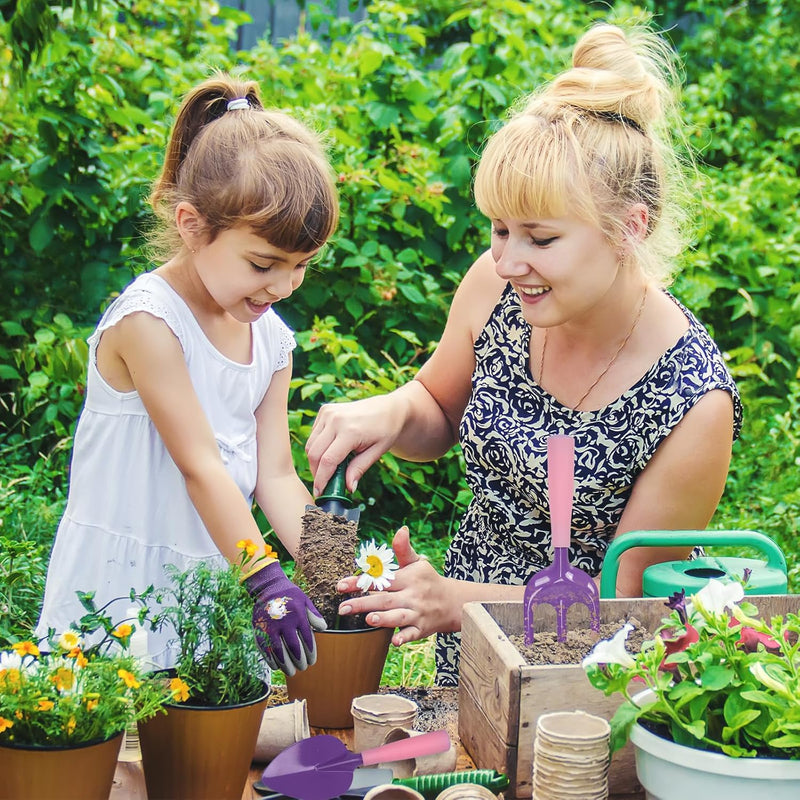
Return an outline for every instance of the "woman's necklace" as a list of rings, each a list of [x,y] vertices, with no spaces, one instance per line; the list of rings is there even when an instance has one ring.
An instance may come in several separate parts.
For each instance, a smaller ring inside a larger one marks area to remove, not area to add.
[[[592,391],[612,367],[632,336],[641,318],[647,295],[647,286],[646,284],[637,313],[627,334],[604,369],[590,385],[576,404],[572,406],[572,410],[577,410],[587,398]],[[547,335],[548,329],[545,327],[544,332],[539,372],[538,379],[538,383],[541,385],[547,341]]]

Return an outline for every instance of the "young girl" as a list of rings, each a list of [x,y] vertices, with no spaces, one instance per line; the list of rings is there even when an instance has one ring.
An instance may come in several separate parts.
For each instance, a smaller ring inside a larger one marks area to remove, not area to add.
[[[239,562],[239,540],[252,540],[262,554],[264,541],[251,512],[253,497],[291,554],[298,545],[302,512],[312,498],[293,468],[286,409],[295,338],[271,306],[291,295],[302,283],[307,267],[338,223],[338,200],[329,165],[317,137],[294,119],[262,107],[257,85],[220,74],[196,86],[183,101],[170,137],[163,168],[149,199],[159,221],[153,242],[166,257],[162,266],[137,278],[109,307],[90,340],[86,403],[75,432],[68,503],[53,548],[37,635],[64,630],[83,613],[75,592],[95,590],[97,604],[165,583],[165,563],[185,570],[197,562]],[[268,662],[290,674],[313,663],[316,656],[312,630],[326,627],[311,603],[273,561],[257,565],[244,582],[255,598],[254,626],[269,635],[269,643],[260,638]],[[149,635],[150,657],[166,668],[174,661],[165,633]],[[286,616],[267,613],[272,599],[286,599]]]
[[[449,548],[443,577],[413,551],[405,528],[394,537],[400,569],[388,591],[344,600],[339,613],[369,613],[368,624],[400,628],[393,638],[396,645],[437,632],[438,681],[453,685],[458,679],[457,638],[464,601],[523,599],[523,585],[552,560],[546,477],[547,437],[552,434],[571,434],[576,440],[575,490],[570,561],[597,576],[611,539],[630,530],[702,529],[708,524],[722,494],[741,411],[738,393],[720,352],[699,321],[665,290],[682,240],[680,165],[671,135],[681,129],[675,114],[669,45],[650,31],[600,25],[588,31],[575,46],[572,66],[531,97],[487,143],[475,179],[476,203],[491,222],[491,248],[475,262],[458,288],[439,347],[413,381],[387,396],[322,407],[306,447],[318,487],[323,486],[334,465],[353,450],[348,472],[348,488],[387,449],[412,460],[433,460],[459,440],[474,497]],[[623,596],[640,596],[642,569],[654,562],[687,556],[683,549],[636,548],[622,557],[617,592]],[[354,578],[342,582],[342,591],[356,591]]]

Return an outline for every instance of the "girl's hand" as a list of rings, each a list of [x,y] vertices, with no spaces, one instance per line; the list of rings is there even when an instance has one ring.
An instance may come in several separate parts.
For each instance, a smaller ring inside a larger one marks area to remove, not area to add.
[[[438,632],[447,632],[460,629],[461,603],[458,592],[453,591],[450,585],[456,582],[439,574],[424,556],[420,555],[411,547],[408,527],[402,526],[396,534],[392,545],[399,568],[390,587],[384,591],[371,593],[367,596],[345,599],[338,609],[341,615],[366,613],[369,626],[399,628],[391,640],[395,646],[427,637]],[[336,589],[342,593],[358,592],[357,577],[351,576],[340,581]]]

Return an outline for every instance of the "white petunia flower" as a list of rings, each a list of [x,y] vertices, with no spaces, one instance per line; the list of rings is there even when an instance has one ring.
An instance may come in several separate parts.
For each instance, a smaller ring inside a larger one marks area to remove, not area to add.
[[[722,613],[728,608],[733,609],[734,605],[744,598],[744,590],[741,584],[737,581],[723,582],[717,579],[711,578],[705,586],[692,597],[693,604],[701,606],[707,613],[718,614]]]
[[[384,544],[376,547],[375,540],[361,544],[359,554],[356,560],[356,564],[361,571],[357,583],[358,588],[362,591],[376,590],[381,591],[387,588],[394,579],[397,568],[393,551]]]
[[[599,641],[595,646],[590,654],[583,659],[582,664],[584,668],[593,664],[604,664],[615,663],[627,668],[635,667],[635,661],[625,648],[625,643],[634,626],[627,622],[612,638]]]

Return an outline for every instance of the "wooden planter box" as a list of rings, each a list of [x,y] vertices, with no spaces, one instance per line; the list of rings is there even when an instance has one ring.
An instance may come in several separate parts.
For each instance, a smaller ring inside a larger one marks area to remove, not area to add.
[[[459,691],[459,738],[478,768],[495,769],[508,775],[510,780],[506,798],[529,798],[532,794],[533,747],[537,720],[540,715],[557,711],[580,710],[610,719],[621,702],[620,695],[608,697],[591,685],[581,665],[529,665],[508,637],[523,634],[523,606],[521,602],[469,603],[464,606]],[[663,598],[601,599],[601,623],[611,623],[633,616],[652,632],[668,612]],[[612,758],[609,774],[609,790],[612,797],[641,796],[642,789],[636,778],[633,749],[629,743]],[[765,617],[799,610],[800,595],[747,596]],[[555,617],[550,607],[540,606],[535,617],[536,630],[555,631]],[[574,605],[569,611],[569,627],[589,626],[586,608]]]

